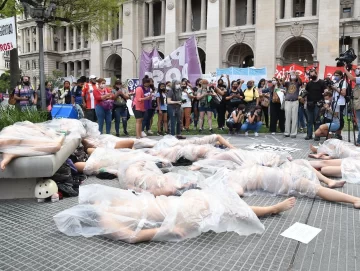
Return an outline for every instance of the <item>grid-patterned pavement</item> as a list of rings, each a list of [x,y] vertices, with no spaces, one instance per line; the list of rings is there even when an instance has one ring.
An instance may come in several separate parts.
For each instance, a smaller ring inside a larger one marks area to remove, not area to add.
[[[58,232],[52,218],[58,212],[77,204],[77,198],[69,198],[56,203],[38,203],[33,200],[20,200],[0,201],[0,270],[128,270],[296,270],[360,270],[357,255],[360,248],[360,212],[349,205],[331,203],[316,199],[299,198],[295,207],[290,211],[282,214],[261,219],[266,228],[265,234],[243,237],[233,233],[216,234],[211,232],[196,238],[177,243],[145,243],[132,245],[99,237],[92,238],[68,237]],[[308,153],[308,142],[303,140],[301,135],[296,139],[285,139],[280,135],[261,135],[259,138],[229,137],[230,141],[239,148],[254,143],[260,143],[301,149],[293,154],[293,158],[305,158]],[[321,233],[307,245],[280,236],[281,233],[295,222],[305,223],[322,229]],[[277,197],[252,196],[244,199],[250,205],[268,205],[277,203],[284,198]],[[343,191],[360,197],[360,187],[355,185],[346,185]],[[117,181],[101,181],[91,177],[86,183],[100,183],[117,187]]]

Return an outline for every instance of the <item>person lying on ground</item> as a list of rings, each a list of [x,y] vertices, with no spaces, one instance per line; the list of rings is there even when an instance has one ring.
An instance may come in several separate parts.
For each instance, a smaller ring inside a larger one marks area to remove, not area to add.
[[[69,236],[82,236],[89,237],[100,235],[130,243],[136,243],[150,241],[178,241],[199,236],[200,234],[211,230],[218,233],[230,231],[235,232],[240,235],[260,234],[264,232],[264,227],[257,217],[280,213],[295,207],[295,198],[287,199],[275,205],[263,207],[255,206],[250,207],[233,191],[229,189],[219,180],[222,176],[218,174],[212,178],[217,177],[214,187],[206,187],[201,190],[188,190],[181,197],[165,196],[156,197],[146,192],[138,194],[131,191],[97,185],[88,185],[80,188],[79,204],[54,216],[55,223],[59,230]]]
[[[354,147],[354,145],[344,141],[337,139],[327,139],[323,144],[318,147],[312,146],[314,145],[310,145],[310,149],[313,153],[309,155],[309,157],[319,159],[327,160],[336,159],[340,159],[350,157],[359,157],[360,155],[360,149]]]

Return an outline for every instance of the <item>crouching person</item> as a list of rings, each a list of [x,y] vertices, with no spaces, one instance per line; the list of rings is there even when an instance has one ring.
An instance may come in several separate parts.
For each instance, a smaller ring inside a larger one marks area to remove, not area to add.
[[[245,132],[245,136],[248,136],[248,131],[254,131],[256,138],[258,135],[258,133],[262,125],[261,118],[261,114],[262,110],[261,106],[257,106],[247,114],[247,118],[245,122],[241,127],[241,130]]]
[[[226,124],[229,129],[229,133],[232,134],[234,134],[234,129],[237,133],[239,132],[241,127],[244,120],[245,114],[245,106],[244,104],[240,104],[231,114],[228,119],[227,118]]]

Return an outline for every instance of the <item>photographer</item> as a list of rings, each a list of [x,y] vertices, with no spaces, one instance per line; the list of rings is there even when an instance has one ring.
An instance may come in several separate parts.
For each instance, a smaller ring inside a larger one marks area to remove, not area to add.
[[[262,115],[261,114],[262,110],[261,106],[255,106],[255,107],[252,111],[247,114],[247,119],[243,125],[241,126],[241,130],[245,132],[245,136],[248,136],[248,130],[256,132],[254,133],[255,137],[259,136],[258,135],[258,133],[262,125],[261,119]]]
[[[287,137],[291,136],[291,138],[296,138],[299,106],[298,96],[299,96],[300,87],[302,83],[301,79],[298,73],[290,73],[289,76],[290,81],[285,83],[286,92],[285,95],[285,131],[284,136]]]
[[[240,104],[237,109],[232,112],[230,116],[226,122],[227,127],[229,128],[229,132],[230,134],[234,134],[234,128],[236,133],[238,133],[240,130],[245,117],[245,106],[244,104]]]
[[[360,68],[355,68],[357,69],[354,69],[355,74],[355,78],[347,69],[345,69],[345,73],[350,81],[352,81],[356,83],[356,85],[353,90],[353,96],[354,98],[353,103],[354,109],[356,112],[356,116],[358,128],[360,125]],[[359,132],[356,145],[359,146],[360,146],[360,130],[359,128]]]
[[[322,124],[315,132],[315,136],[318,137],[323,137],[328,135],[328,131],[333,132],[337,131],[340,127],[340,122],[339,118],[340,112],[340,106],[336,105],[336,101],[333,100],[333,94],[330,92],[325,92],[324,97],[324,102],[323,106],[320,110],[323,112],[324,116],[325,124]]]
[[[311,81],[307,83],[305,90],[307,91],[303,95],[299,97],[300,102],[304,104],[304,98],[307,97],[307,105],[306,112],[308,117],[307,128],[307,135],[304,140],[309,140],[313,138],[312,136],[313,132],[313,126],[316,130],[319,128],[320,124],[318,120],[319,116],[319,112],[320,108],[316,105],[319,101],[323,100],[323,95],[326,90],[327,92],[327,86],[324,80],[319,79],[317,72],[314,68],[309,71]],[[321,139],[316,135],[314,141],[318,141]]]
[[[210,105],[211,99],[215,99],[217,95],[214,87],[209,87],[209,82],[205,79],[204,78],[201,82],[201,87],[198,91],[197,94],[197,98],[199,101],[199,110],[200,114],[199,123],[199,131],[201,134],[203,125],[205,113],[207,114],[207,117],[209,128],[210,133],[213,133],[212,126],[212,118],[213,110]],[[216,90],[218,90],[217,87]]]
[[[231,89],[228,90],[228,93],[225,99],[226,100],[228,115],[230,115],[233,111],[234,109],[238,108],[239,105],[245,103],[243,102],[245,97],[241,89],[241,85],[242,85],[244,81],[242,79],[240,82],[240,88],[238,81],[232,81],[231,84]]]
[[[340,106],[340,116],[339,114],[340,122],[340,127],[338,131],[336,131],[337,137],[338,139],[342,139],[341,134],[341,130],[343,129],[344,125],[344,115],[343,113],[345,109],[346,102],[345,97],[346,95],[347,83],[343,78],[343,72],[340,70],[336,70],[334,73],[334,83],[333,85],[329,83],[328,87],[333,93],[333,102],[337,104],[337,106]]]

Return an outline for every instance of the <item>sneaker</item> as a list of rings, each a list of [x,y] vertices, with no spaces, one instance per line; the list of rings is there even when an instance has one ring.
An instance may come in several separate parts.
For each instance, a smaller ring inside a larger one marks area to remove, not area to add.
[[[176,139],[183,140],[187,138],[181,135],[179,135],[175,137],[178,138]]]
[[[142,138],[147,137],[146,133],[143,131],[142,130],[141,135]]]
[[[308,136],[308,134],[305,138],[305,140],[309,140],[313,139],[312,136]]]
[[[315,136],[314,141],[320,141],[320,137]]]
[[[303,133],[304,131],[304,129],[302,128],[300,128],[300,133]]]
[[[129,133],[126,131],[124,131],[124,135],[127,136],[129,136]]]
[[[248,132],[245,132],[245,136],[248,136]]]
[[[212,135],[213,133],[213,129],[209,129],[209,131]]]
[[[153,135],[153,132],[150,130],[148,130],[147,133],[149,135]]]
[[[198,132],[201,133],[202,133],[202,129],[199,129]]]
[[[157,136],[162,136],[163,134],[162,133],[158,131],[157,134]]]
[[[273,132],[272,131],[271,135],[275,135],[277,133]]]
[[[120,137],[120,134],[116,134],[116,137]]]
[[[284,137],[290,137],[290,135],[284,135]]]
[[[259,135],[256,131],[254,135],[256,136],[254,137],[256,137],[260,136]]]

